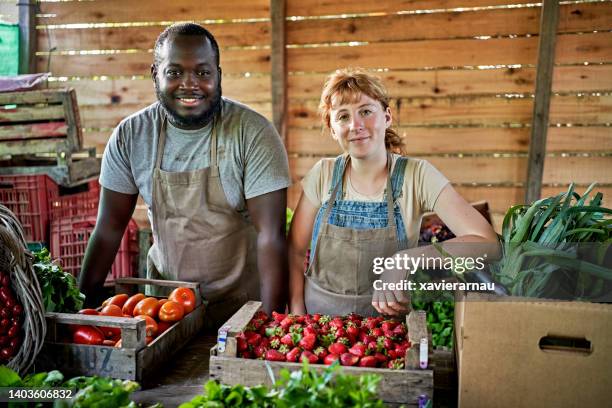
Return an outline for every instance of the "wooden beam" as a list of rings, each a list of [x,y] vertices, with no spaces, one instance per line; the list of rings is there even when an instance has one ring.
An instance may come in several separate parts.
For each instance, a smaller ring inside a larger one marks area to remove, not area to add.
[[[286,42],[285,20],[286,18],[286,4],[285,0],[271,0],[271,81],[273,122],[283,141],[286,145],[286,129],[287,87]]]
[[[37,47],[36,16],[36,12],[37,4],[36,0],[19,0],[17,4],[19,9],[20,50],[19,55],[19,74],[26,74],[36,72],[36,62],[35,55]]]
[[[530,203],[540,198],[546,150],[546,140],[548,125],[550,103],[555,54],[556,33],[559,15],[559,0],[544,0],[541,15],[537,65],[535,98],[532,122],[527,171],[527,181],[525,202]]]

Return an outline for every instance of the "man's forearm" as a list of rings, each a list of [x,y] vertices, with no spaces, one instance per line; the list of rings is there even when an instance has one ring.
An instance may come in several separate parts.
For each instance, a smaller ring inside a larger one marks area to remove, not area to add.
[[[86,296],[85,304],[92,307],[100,304],[101,298],[101,289],[104,283],[106,277],[113,263],[123,235],[123,231],[114,231],[109,228],[95,228],[90,238],[84,257],[79,280],[79,288]]]
[[[273,311],[284,312],[286,307],[287,301],[288,278],[287,245],[284,236],[266,237],[259,234],[257,246],[258,254],[258,265],[261,281],[261,295],[264,309],[268,314]]]

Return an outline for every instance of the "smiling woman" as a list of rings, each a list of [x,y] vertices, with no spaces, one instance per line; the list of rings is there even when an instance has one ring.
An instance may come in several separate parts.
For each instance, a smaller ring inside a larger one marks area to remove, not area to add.
[[[323,122],[345,153],[334,159],[322,159],[302,179],[303,193],[296,208],[290,232],[290,303],[292,313],[359,314],[373,316],[376,312],[395,315],[407,312],[408,298],[403,290],[374,290],[374,282],[382,277],[386,288],[394,287],[406,277],[400,272],[387,270],[381,277],[373,272],[373,259],[380,257],[390,257],[399,252],[413,256],[409,249],[417,246],[420,221],[424,212],[436,211],[458,238],[472,242],[496,242],[496,236],[492,228],[452,187],[446,177],[425,160],[402,156],[403,142],[392,128],[392,116],[387,92],[380,79],[362,70],[344,69],[331,74],[324,86],[319,107]],[[311,250],[308,270],[303,272],[303,260],[309,245]]]

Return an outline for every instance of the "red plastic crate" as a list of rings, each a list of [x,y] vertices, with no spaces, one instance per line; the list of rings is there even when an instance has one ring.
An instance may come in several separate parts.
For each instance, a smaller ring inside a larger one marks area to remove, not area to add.
[[[97,216],[75,216],[54,220],[51,224],[51,234],[50,251],[53,258],[58,258],[63,270],[78,278],[88,241],[95,226]],[[138,245],[138,228],[135,220],[130,220],[123,237],[115,259],[105,282],[111,282],[120,277],[137,277]]]
[[[96,216],[99,202],[100,187],[98,181],[94,180],[87,183],[87,191],[80,192],[67,195],[60,195],[49,201],[50,220],[52,221],[60,218],[64,218],[76,216]]]
[[[44,174],[42,175],[0,175],[0,202],[15,214],[22,226],[24,231],[26,241],[32,242],[36,241],[49,242],[49,225],[50,215],[48,205],[49,202],[59,196],[59,188],[51,178]]]

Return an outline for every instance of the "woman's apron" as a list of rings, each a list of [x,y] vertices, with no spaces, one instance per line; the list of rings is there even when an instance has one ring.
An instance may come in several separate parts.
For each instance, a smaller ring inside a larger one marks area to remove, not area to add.
[[[398,157],[392,175],[390,169],[393,158],[388,154],[387,161],[388,176],[384,202],[369,202],[342,200],[342,187],[345,171],[350,162],[350,156],[339,156],[335,161],[332,182],[333,189],[329,201],[321,206],[317,215],[311,244],[312,252],[309,266],[305,274],[305,303],[308,313],[318,313],[334,315],[342,315],[354,312],[367,317],[378,314],[372,305],[373,282],[380,277],[373,273],[373,260],[377,257],[389,257],[407,247],[407,237],[399,206],[394,204],[402,190],[407,157]]]
[[[222,187],[217,159],[217,134],[219,130],[221,111],[215,117],[211,134],[209,167],[193,171],[169,172],[161,170],[161,166],[166,136],[166,117],[162,119],[152,180],[152,230],[154,242],[148,254],[147,271],[148,278],[200,282],[201,294],[208,303],[206,312],[208,327],[218,327],[223,323],[248,300],[260,298],[259,278],[256,259],[256,230],[229,204]],[[152,294],[165,295],[167,291],[149,290]]]

